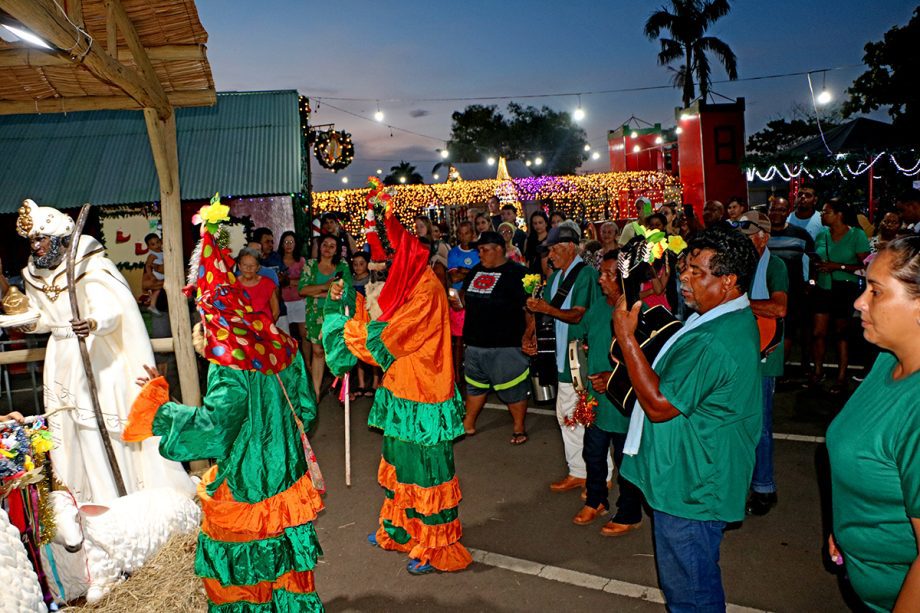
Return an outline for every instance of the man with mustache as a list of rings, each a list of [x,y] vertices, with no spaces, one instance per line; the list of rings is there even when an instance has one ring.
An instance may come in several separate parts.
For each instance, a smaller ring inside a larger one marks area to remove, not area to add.
[[[701,231],[688,244],[686,265],[680,275],[681,291],[687,305],[694,311],[680,331],[667,341],[652,364],[647,361],[635,336],[641,305],[638,301],[629,311],[622,303],[614,313],[615,334],[637,397],[624,449],[622,476],[639,487],[653,511],[656,561],[660,584],[670,611],[725,610],[725,598],[718,561],[720,545],[726,523],[742,521],[754,464],[755,448],[761,436],[762,411],[759,334],[747,295],[759,259],[752,242],[736,231],[718,226]]]

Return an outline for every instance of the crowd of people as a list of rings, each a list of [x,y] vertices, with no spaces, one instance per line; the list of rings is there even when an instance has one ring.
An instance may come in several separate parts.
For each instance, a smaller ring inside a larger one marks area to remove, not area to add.
[[[765,206],[752,207],[741,197],[706,201],[698,218],[691,207],[638,199],[633,219],[571,220],[559,210],[535,209],[523,223],[517,207],[493,198],[451,228],[422,214],[411,221],[416,237],[428,250],[428,265],[448,302],[453,380],[460,386],[466,411],[462,429],[471,437],[490,391],[510,410],[512,446],[527,443],[526,417],[532,387],[553,378],[556,412],[564,449],[565,474],[548,486],[554,492],[580,491],[583,501],[572,522],[587,526],[604,517],[600,534],[615,538],[643,527],[643,501],[652,511],[659,579],[671,611],[725,609],[718,559],[723,529],[749,515],[765,515],[779,502],[773,468],[773,400],[778,380],[841,396],[862,382],[828,433],[834,484],[834,529],[829,551],[845,563],[859,595],[880,610],[920,598],[920,577],[914,534],[920,534],[919,468],[915,467],[920,436],[916,381],[920,290],[920,193],[908,190],[874,227],[847,202],[821,196],[812,185],[800,185],[792,202],[774,195]],[[339,214],[325,213],[321,233],[305,250],[294,232],[284,232],[276,252],[270,229],[256,230],[253,243],[238,254],[238,279],[254,309],[287,326],[299,343],[318,399],[322,394],[326,360],[321,333],[330,289],[337,283],[362,294],[377,281],[387,285],[385,272],[369,270],[370,254],[343,228]],[[683,240],[683,254],[667,251],[643,271],[634,305],[628,302],[618,262],[632,243],[653,232]],[[654,356],[644,352],[643,316],[660,306],[681,325]],[[358,383],[351,398],[373,394],[383,375],[374,363],[355,366]],[[626,406],[617,406],[605,393],[617,367],[625,369],[633,394]],[[856,361],[865,368],[849,378],[858,319],[870,344]],[[828,346],[836,352],[835,375],[825,388]],[[578,365],[570,355],[577,344],[586,349],[586,363]],[[587,398],[593,403],[592,418],[584,419]],[[884,499],[868,490],[884,483]],[[155,286],[155,256],[147,263]],[[609,503],[616,483],[616,505]]]

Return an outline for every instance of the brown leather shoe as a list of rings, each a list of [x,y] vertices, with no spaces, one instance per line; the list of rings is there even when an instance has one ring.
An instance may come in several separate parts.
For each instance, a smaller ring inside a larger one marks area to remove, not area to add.
[[[554,492],[563,492],[585,486],[585,479],[573,477],[572,475],[567,475],[566,477],[559,481],[550,484],[550,490]]]
[[[602,503],[596,508],[592,508],[588,506],[584,506],[573,519],[573,523],[577,525],[588,525],[594,522],[598,516],[602,515],[607,510],[604,504]]]
[[[612,521],[609,521],[603,525],[600,531],[601,536],[610,537],[620,536],[632,531],[638,530],[643,525],[641,521],[634,524],[626,524],[616,523]]]

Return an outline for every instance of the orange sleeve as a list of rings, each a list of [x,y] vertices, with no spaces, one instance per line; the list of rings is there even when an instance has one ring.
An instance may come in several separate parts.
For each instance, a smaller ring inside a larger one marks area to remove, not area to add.
[[[143,388],[133,404],[125,427],[122,434],[122,439],[126,442],[139,442],[153,436],[152,425],[157,412],[162,405],[169,401],[169,387],[164,377],[160,376],[148,382]]]

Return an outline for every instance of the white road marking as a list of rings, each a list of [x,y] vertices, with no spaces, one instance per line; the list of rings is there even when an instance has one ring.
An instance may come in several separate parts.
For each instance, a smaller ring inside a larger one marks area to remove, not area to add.
[[[470,552],[474,561],[480,564],[560,582],[576,586],[605,592],[625,597],[634,598],[657,604],[666,604],[663,595],[659,589],[550,565],[546,565],[506,555],[470,548]],[[727,604],[726,611],[732,613],[767,613],[763,610],[731,604]]]

